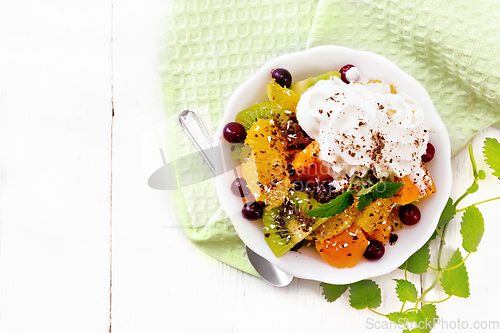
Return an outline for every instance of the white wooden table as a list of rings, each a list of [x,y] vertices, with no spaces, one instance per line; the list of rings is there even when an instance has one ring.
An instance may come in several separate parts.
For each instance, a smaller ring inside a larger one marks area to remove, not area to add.
[[[93,332],[197,332],[366,331],[380,319],[370,312],[350,309],[346,295],[331,305],[323,300],[318,282],[297,280],[285,289],[274,288],[259,279],[236,270],[209,257],[192,245],[177,224],[168,192],[156,191],[146,186],[149,175],[161,165],[160,154],[152,158],[144,137],[163,118],[157,54],[165,7],[161,1],[115,0],[60,1],[0,0],[0,332]],[[471,297],[467,299],[454,298],[438,306],[438,315],[448,322],[466,321],[470,328],[475,321],[499,321],[500,317],[495,302],[500,297],[498,258],[498,202],[479,206],[486,220],[486,232],[478,251],[467,262],[471,284]],[[471,169],[465,149],[453,158],[454,199],[471,183]],[[401,271],[377,279],[385,299],[379,311],[386,313],[396,310],[400,305],[394,295],[392,278],[401,277]],[[499,195],[499,183],[488,170],[488,178],[482,182],[480,191],[464,204]],[[478,161],[484,136],[500,138],[500,129],[488,128],[477,135],[473,142]],[[449,229],[448,253],[460,244],[458,229]],[[442,299],[443,292],[429,296]],[[419,277],[411,278],[420,287]]]

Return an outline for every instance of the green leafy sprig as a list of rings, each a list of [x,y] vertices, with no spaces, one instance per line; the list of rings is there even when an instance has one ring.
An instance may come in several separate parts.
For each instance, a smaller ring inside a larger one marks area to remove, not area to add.
[[[449,299],[453,296],[465,298],[469,297],[470,293],[468,274],[465,263],[470,254],[476,252],[484,233],[484,220],[482,214],[476,206],[489,201],[500,199],[500,197],[493,198],[479,202],[460,209],[456,207],[468,195],[476,192],[479,188],[478,182],[486,178],[485,170],[478,170],[475,161],[471,144],[469,146],[469,153],[473,171],[474,180],[470,187],[455,201],[449,198],[441,215],[436,230],[430,239],[404,263],[398,268],[404,270],[404,279],[395,279],[396,285],[395,290],[398,298],[402,303],[401,308],[397,311],[386,314],[379,313],[375,309],[380,306],[382,301],[380,288],[373,280],[364,280],[348,285],[336,285],[321,283],[323,294],[328,302],[333,302],[349,289],[349,298],[351,306],[356,309],[367,309],[395,323],[404,327],[403,333],[410,332],[411,327],[419,327],[411,332],[430,332],[438,318],[435,304],[443,302]],[[468,254],[463,258],[461,251],[457,248],[445,266],[442,262],[442,256],[447,228],[456,215],[463,212],[460,227],[460,232],[462,236],[462,247]],[[492,174],[500,179],[500,144],[496,139],[486,138],[484,143],[483,152],[487,165],[493,170]],[[415,285],[408,280],[408,272],[415,274],[424,274],[430,269],[436,271],[437,275],[432,284],[419,295]],[[425,296],[440,283],[448,297],[435,301],[426,301]],[[439,246],[437,256],[437,267],[431,267],[430,242],[439,241]],[[361,189],[361,193],[359,202],[367,189]],[[377,195],[370,194],[374,200]]]
[[[322,204],[318,207],[307,212],[305,214],[312,217],[318,217],[325,218],[334,216],[343,212],[354,203],[354,195],[359,196],[357,206],[358,210],[361,211],[374,201],[383,198],[389,198],[395,195],[401,188],[404,184],[404,182],[395,182],[388,181],[384,182],[380,182],[368,187],[362,187],[359,191],[350,190],[354,182],[351,183],[348,189],[328,203]]]

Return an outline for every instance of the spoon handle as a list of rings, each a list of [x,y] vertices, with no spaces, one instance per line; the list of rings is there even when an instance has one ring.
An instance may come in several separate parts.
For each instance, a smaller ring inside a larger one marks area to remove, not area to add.
[[[216,154],[220,152],[213,144],[203,124],[196,114],[196,113],[190,110],[183,110],[179,115],[179,121],[182,128],[199,151],[215,175],[223,169],[222,163],[217,163],[220,159],[216,159]],[[294,277],[284,272],[272,264],[266,259],[255,253],[246,245],[247,255],[251,264],[260,274],[266,281],[275,286],[282,287],[290,284]]]
[[[199,118],[196,113],[190,110],[185,110],[179,113],[179,121],[182,128],[187,135],[199,151],[203,157],[214,174],[217,175],[217,169],[215,164],[213,160],[212,152],[214,151],[214,147],[209,135],[205,127]]]

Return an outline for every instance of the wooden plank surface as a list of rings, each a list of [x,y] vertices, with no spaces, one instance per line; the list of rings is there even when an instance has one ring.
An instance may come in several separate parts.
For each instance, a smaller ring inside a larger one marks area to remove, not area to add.
[[[350,309],[346,295],[331,305],[323,299],[318,281],[295,280],[290,286],[280,289],[210,258],[195,247],[186,237],[173,215],[172,193],[148,188],[147,179],[163,163],[159,151],[162,141],[163,104],[159,81],[158,44],[169,1],[153,0],[142,2],[136,0],[71,2],[22,0],[14,2],[0,1],[0,188],[0,332],[229,332],[336,331],[359,332],[367,331],[382,319],[371,312]],[[486,230],[483,242],[467,262],[471,284],[471,297],[467,299],[454,298],[438,306],[438,314],[449,323],[499,320],[493,301],[500,293],[495,281],[500,271],[493,263],[499,229],[495,202],[479,206],[486,220]],[[452,161],[454,184],[452,195],[455,199],[471,182],[467,150],[462,150]],[[386,313],[397,310],[401,306],[394,293],[394,278],[402,278],[402,271],[377,278],[384,300],[379,312]],[[500,194],[499,183],[489,172],[478,193],[463,203],[468,204]],[[487,169],[480,157],[484,136],[500,137],[500,130],[489,127],[472,140],[480,168]],[[448,232],[447,255],[460,244],[459,230],[454,226]],[[418,288],[429,286],[431,280],[409,275]],[[439,289],[428,297],[437,301],[446,295]],[[451,330],[437,327],[436,332]],[[397,328],[384,331],[401,332]]]
[[[96,0],[64,2],[55,0],[39,1],[0,1],[0,280],[0,333],[27,332],[107,332],[109,328],[110,248],[111,164],[111,1]]]
[[[323,299],[318,281],[295,280],[289,287],[281,289],[273,287],[259,279],[236,270],[209,257],[196,248],[187,238],[175,220],[169,192],[154,191],[146,186],[148,176],[162,165],[155,139],[162,127],[162,112],[160,88],[157,76],[158,64],[152,64],[152,55],[144,49],[154,49],[159,36],[153,33],[164,18],[159,14],[161,5],[149,3],[144,5],[128,1],[115,5],[115,106],[118,111],[115,117],[114,135],[113,256],[113,328],[120,332],[162,332],[166,329],[178,332],[267,332],[324,330],[330,332],[362,332],[388,322],[368,311],[350,309],[346,295],[332,305]],[[493,231],[477,253],[470,258],[471,298],[466,300],[455,298],[438,306],[438,313],[449,321],[460,319],[472,322],[476,320],[497,320],[492,306],[481,314],[481,303],[489,304],[500,293],[490,276],[499,274],[498,267],[488,267],[492,275],[485,276],[482,266],[488,259],[488,249],[495,245],[490,243],[497,231],[493,204],[483,205],[488,230]],[[401,306],[394,293],[395,282],[391,279],[403,277],[401,270],[375,279],[380,284],[384,300],[379,312],[386,313],[398,310]],[[453,158],[454,197],[470,182],[470,169],[466,150]],[[498,185],[490,174],[481,189],[481,196],[499,195]],[[500,137],[499,129],[492,128],[480,133],[473,142],[476,152],[480,153],[484,136]],[[450,247],[459,246],[457,231],[450,231]],[[410,279],[420,289],[420,276],[410,275]],[[434,294],[436,300],[444,298],[443,291]],[[467,309],[473,304],[476,309],[472,312]],[[399,328],[387,332],[401,332]],[[430,285],[426,279],[424,286]]]

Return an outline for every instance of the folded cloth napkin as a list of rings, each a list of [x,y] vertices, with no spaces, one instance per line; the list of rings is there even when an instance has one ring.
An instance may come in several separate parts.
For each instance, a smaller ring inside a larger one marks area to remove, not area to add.
[[[422,83],[429,93],[449,132],[453,154],[461,149],[479,130],[500,122],[500,28],[498,24],[500,8],[488,0],[454,0],[450,1],[430,0],[399,1],[395,0],[293,0],[276,2],[269,0],[187,0],[173,2],[167,22],[165,55],[162,60],[162,81],[170,142],[168,156],[170,160],[183,162],[175,164],[179,190],[176,196],[177,216],[188,237],[203,251],[221,261],[251,274],[258,275],[246,258],[245,248],[226,215],[219,205],[210,171],[179,127],[176,116],[183,109],[192,109],[199,114],[212,135],[219,123],[226,103],[233,91],[267,61],[277,56],[320,45],[333,44],[374,52],[385,56]]]

